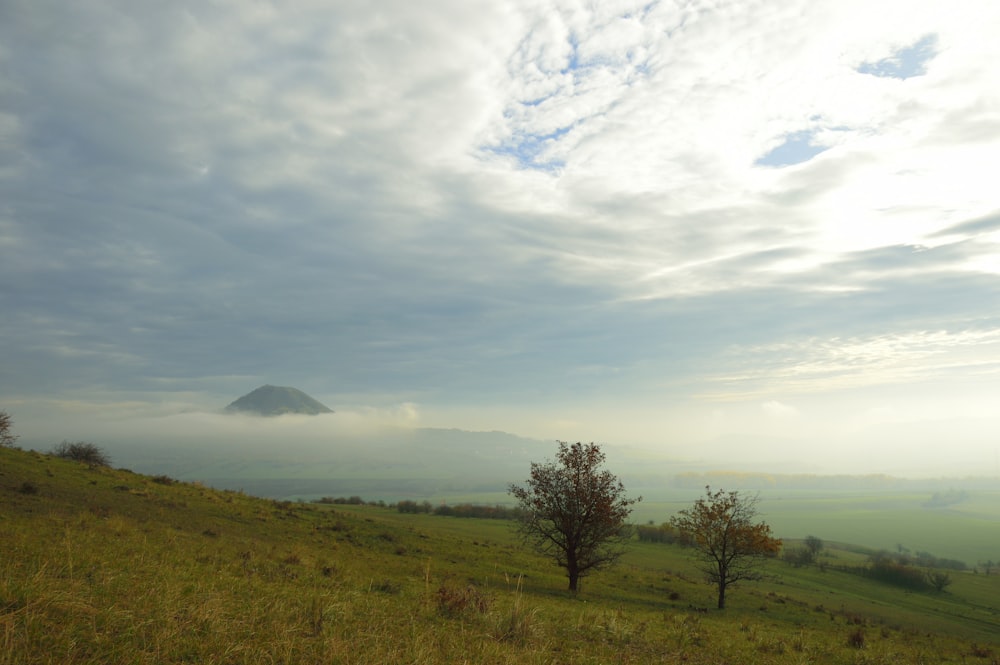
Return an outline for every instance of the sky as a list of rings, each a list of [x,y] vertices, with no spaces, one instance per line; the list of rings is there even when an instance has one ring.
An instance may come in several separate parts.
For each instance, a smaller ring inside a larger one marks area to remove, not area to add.
[[[528,437],[644,446],[673,457],[824,472],[1000,474],[1000,40],[1000,4],[991,0],[571,1],[123,1],[1,0],[0,10],[0,402],[25,442],[95,437],[105,431],[181,433],[260,384],[293,385],[332,407],[342,422],[505,431]]]

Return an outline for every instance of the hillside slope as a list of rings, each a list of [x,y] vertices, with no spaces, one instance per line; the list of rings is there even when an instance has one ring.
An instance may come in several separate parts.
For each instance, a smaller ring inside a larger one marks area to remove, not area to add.
[[[698,578],[684,549],[637,543],[623,566],[587,579],[578,598],[564,593],[565,579],[551,563],[521,549],[506,522],[401,514],[388,508],[327,506],[273,501],[101,467],[92,468],[32,452],[0,448],[0,665],[47,663],[451,663],[756,662],[760,663],[991,662],[997,651],[998,620],[986,614],[969,628],[917,603],[892,622],[893,604],[904,596],[856,583],[838,596],[836,573],[800,572],[776,564],[771,582],[736,590],[726,613],[699,610],[713,594]],[[958,589],[948,612],[968,611]],[[996,575],[974,581],[993,585]]]

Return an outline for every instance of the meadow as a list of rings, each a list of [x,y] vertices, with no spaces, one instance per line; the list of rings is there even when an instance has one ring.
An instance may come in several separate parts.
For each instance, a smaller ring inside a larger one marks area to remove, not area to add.
[[[828,490],[814,491],[773,489],[759,491],[759,510],[761,518],[769,524],[777,537],[794,541],[814,534],[826,541],[848,543],[873,550],[898,550],[900,546],[911,552],[928,552],[938,557],[961,560],[973,568],[986,561],[1000,562],[1000,489],[976,490],[960,503],[938,508],[927,506],[932,491],[890,491]],[[636,524],[662,523],[704,494],[704,490],[645,487],[629,493],[645,497],[634,509],[632,517]],[[434,493],[428,496],[415,495],[418,500],[427,500],[434,505],[464,503],[512,506],[512,498],[504,492]],[[744,490],[754,495],[759,490]],[[364,495],[364,488],[353,487],[359,491]]]
[[[619,566],[584,579],[579,595],[570,595],[560,569],[521,546],[507,521],[403,514],[387,507],[314,504],[272,500],[103,467],[91,467],[35,453],[0,448],[0,665],[47,663],[519,663],[996,663],[1000,652],[1000,576],[952,571],[954,583],[943,592],[910,592],[836,569],[842,565],[863,565],[866,556],[855,547],[828,547],[818,565],[795,568],[778,560],[768,562],[766,580],[733,588],[726,611],[711,610],[714,590],[701,579],[689,550],[677,546],[634,542]]]

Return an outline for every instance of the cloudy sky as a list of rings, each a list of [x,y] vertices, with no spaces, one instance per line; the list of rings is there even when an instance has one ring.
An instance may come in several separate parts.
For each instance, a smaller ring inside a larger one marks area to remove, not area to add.
[[[679,457],[792,462],[810,470],[856,469],[903,473],[996,473],[1000,431],[1000,4],[991,0],[573,1],[125,1],[1,0],[0,10],[0,401],[24,439],[59,433],[86,438],[90,419],[132,422],[218,408],[263,383],[297,386],[343,414],[409,425],[509,431],[523,436],[649,445]]]

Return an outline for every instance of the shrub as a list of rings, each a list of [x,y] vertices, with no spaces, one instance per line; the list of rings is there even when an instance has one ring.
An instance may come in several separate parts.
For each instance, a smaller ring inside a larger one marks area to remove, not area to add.
[[[665,523],[658,526],[648,525],[640,525],[635,528],[640,542],[647,542],[672,544],[680,542],[680,535],[669,523]]]
[[[953,581],[947,572],[939,571],[932,571],[927,573],[927,578],[930,585],[938,592],[943,592],[946,587],[952,584]]]
[[[432,512],[433,507],[427,500],[419,504],[410,500],[402,500],[397,505],[397,510],[401,513],[428,513]]]
[[[466,613],[473,613],[485,614],[489,609],[491,603],[490,598],[473,585],[462,588],[456,588],[444,585],[439,588],[436,594],[436,599],[438,611],[445,616],[458,617]]]
[[[864,629],[859,627],[850,633],[847,640],[848,645],[856,649],[863,649],[866,641]]]
[[[809,548],[790,548],[783,553],[782,557],[785,562],[797,568],[814,562],[814,554]]]
[[[866,574],[871,578],[879,581],[915,591],[925,591],[929,586],[927,578],[923,571],[909,565],[909,559],[899,556],[895,556],[886,552],[880,552],[870,556],[870,565]]]
[[[985,659],[993,657],[993,653],[991,649],[987,647],[982,647],[977,644],[973,643],[972,647],[971,645],[970,655],[977,658]]]
[[[91,466],[100,466],[107,467],[111,465],[110,457],[98,446],[92,443],[86,442],[72,442],[64,441],[53,449],[52,454],[57,457],[89,464]]]
[[[13,425],[13,421],[10,415],[6,412],[0,411],[0,447],[13,447],[19,437],[12,433],[11,429]]]

